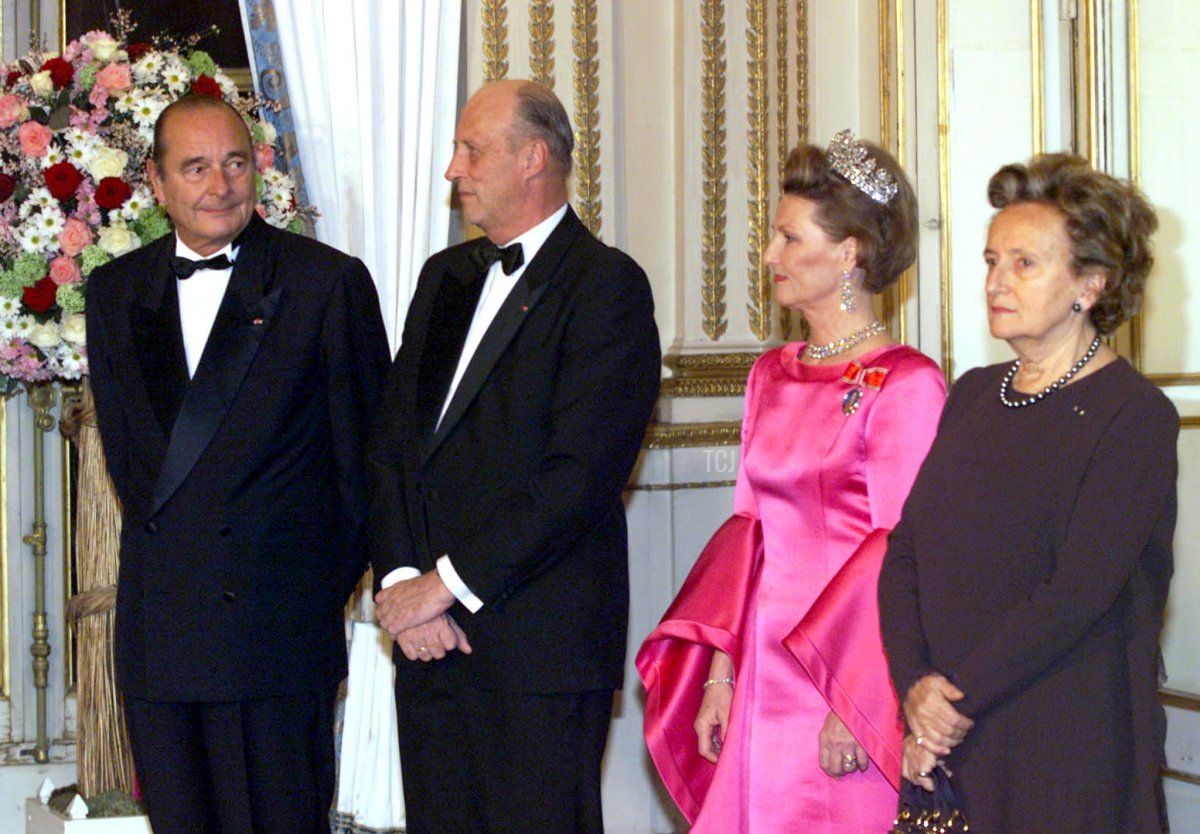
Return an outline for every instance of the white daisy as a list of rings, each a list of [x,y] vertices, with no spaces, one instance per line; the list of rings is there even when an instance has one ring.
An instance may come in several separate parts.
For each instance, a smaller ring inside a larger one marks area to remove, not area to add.
[[[63,230],[65,223],[65,218],[61,210],[54,208],[48,208],[30,218],[30,223],[36,222],[43,232],[49,236],[55,238]]]
[[[132,111],[136,106],[139,98],[137,89],[132,87],[121,93],[115,98],[113,106],[117,111],[127,113]]]
[[[152,51],[147,53],[133,65],[133,73],[136,80],[143,84],[157,81],[165,63],[165,59],[161,53]]]
[[[148,127],[152,129],[159,115],[169,102],[159,95],[157,89],[153,89],[140,96],[132,112],[133,118],[139,127]]]
[[[120,216],[129,221],[135,221],[144,210],[154,207],[156,203],[151,192],[143,186],[138,186],[120,209]]]
[[[56,240],[45,232],[37,222],[31,222],[22,227],[17,235],[17,239],[23,250],[30,253],[41,253],[50,246],[57,245]]]
[[[40,211],[45,208],[57,207],[58,201],[54,198],[46,187],[41,187],[31,190],[22,204],[19,211],[20,218],[26,218],[35,211]]]
[[[32,330],[37,324],[36,319],[31,315],[26,314],[15,319],[12,335],[22,339],[27,339]]]
[[[41,167],[45,170],[69,158],[62,149],[53,144],[47,147],[47,153],[41,160]]]
[[[0,321],[9,322],[13,320],[20,314],[21,308],[21,303],[20,299],[6,296],[0,296]]]
[[[182,93],[188,88],[192,77],[189,69],[179,58],[172,58],[166,62],[162,72],[162,80],[170,91],[177,93]]]

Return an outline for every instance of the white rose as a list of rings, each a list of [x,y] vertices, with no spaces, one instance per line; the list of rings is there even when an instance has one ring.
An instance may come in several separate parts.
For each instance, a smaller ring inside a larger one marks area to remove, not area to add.
[[[94,57],[101,62],[111,62],[118,51],[118,46],[117,42],[108,36],[103,34],[97,36],[90,41],[89,46]]]
[[[121,177],[125,170],[129,157],[125,151],[106,146],[100,146],[93,151],[91,158],[86,167],[90,176],[97,182],[106,177]]]
[[[141,242],[137,235],[122,224],[116,224],[99,229],[97,245],[103,250],[116,258],[141,246]]]
[[[259,125],[263,134],[263,141],[268,144],[274,146],[277,140],[277,132],[275,126],[270,122],[266,120],[260,120]]]
[[[49,70],[44,70],[31,75],[29,79],[30,86],[37,95],[44,98],[54,95],[54,85]]]
[[[30,330],[27,338],[30,343],[43,350],[49,350],[55,348],[58,344],[60,340],[59,332],[57,324],[53,322],[47,322],[34,325]]]
[[[86,341],[86,317],[82,314],[71,314],[63,317],[61,328],[61,338],[68,343],[74,345],[83,345]]]

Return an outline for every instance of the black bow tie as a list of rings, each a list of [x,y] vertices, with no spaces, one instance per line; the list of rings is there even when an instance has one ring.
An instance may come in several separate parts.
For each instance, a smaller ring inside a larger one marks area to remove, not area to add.
[[[485,270],[495,262],[500,261],[505,275],[510,275],[524,263],[524,257],[521,243],[516,243],[502,248],[489,241],[485,240],[475,251],[474,256],[478,264]]]
[[[219,270],[231,268],[233,264],[226,255],[222,254],[208,259],[196,260],[176,256],[171,258],[171,266],[177,278],[181,280],[186,280],[199,270]]]

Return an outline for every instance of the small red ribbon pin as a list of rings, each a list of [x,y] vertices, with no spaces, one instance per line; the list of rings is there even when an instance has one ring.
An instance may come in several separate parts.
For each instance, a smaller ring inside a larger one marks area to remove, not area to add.
[[[842,377],[843,381],[854,386],[860,386],[874,390],[880,389],[888,372],[887,368],[877,367],[865,368],[855,361],[851,361]]]
[[[881,367],[865,368],[855,361],[851,361],[842,377],[843,381],[853,386],[843,397],[842,406],[843,413],[848,416],[854,414],[861,400],[863,388],[879,391],[889,370]]]

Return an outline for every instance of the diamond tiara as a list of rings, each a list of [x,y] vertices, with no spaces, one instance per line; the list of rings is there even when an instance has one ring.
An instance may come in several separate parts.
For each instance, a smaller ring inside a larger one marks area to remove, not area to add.
[[[825,154],[830,167],[878,204],[887,204],[898,191],[898,186],[893,176],[886,170],[878,167],[876,161],[870,157],[866,148],[855,139],[851,131],[847,129],[835,134]]]

